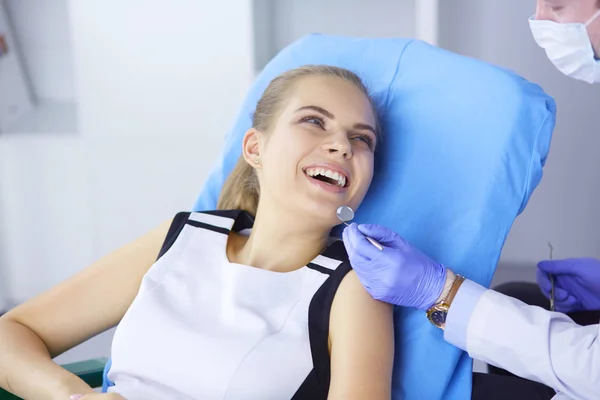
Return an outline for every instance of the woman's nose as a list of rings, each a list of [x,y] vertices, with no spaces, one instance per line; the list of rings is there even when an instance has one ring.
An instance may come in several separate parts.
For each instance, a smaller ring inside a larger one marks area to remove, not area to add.
[[[351,145],[347,137],[344,136],[343,138],[336,138],[331,142],[326,144],[326,150],[331,154],[338,153],[342,158],[346,159],[350,158],[352,154],[352,150]]]

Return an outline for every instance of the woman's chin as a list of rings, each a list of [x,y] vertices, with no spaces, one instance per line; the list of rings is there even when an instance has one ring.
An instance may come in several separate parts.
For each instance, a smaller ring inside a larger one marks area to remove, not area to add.
[[[337,217],[337,211],[338,205],[327,205],[324,204],[311,207],[305,213],[307,220],[315,221],[314,222],[316,225],[321,226],[325,229],[328,228],[330,229],[339,224],[342,223]]]

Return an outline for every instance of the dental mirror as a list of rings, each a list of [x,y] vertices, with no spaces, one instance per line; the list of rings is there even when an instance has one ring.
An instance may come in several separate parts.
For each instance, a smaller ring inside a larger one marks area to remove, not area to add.
[[[348,221],[351,221],[354,217],[354,211],[350,207],[346,206],[342,206],[337,209],[336,213],[338,218],[347,226],[349,226]],[[381,251],[383,250],[383,246],[373,239],[367,236],[365,236],[368,241],[374,246]]]

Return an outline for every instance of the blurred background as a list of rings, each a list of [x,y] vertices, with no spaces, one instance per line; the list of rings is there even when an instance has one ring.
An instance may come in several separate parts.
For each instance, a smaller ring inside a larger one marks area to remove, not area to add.
[[[558,120],[544,177],[523,214],[517,220],[507,240],[493,285],[510,280],[534,280],[536,262],[548,256],[548,240],[554,245],[554,257],[600,257],[600,113],[600,87],[566,78],[553,67],[531,36],[527,20],[535,11],[535,0],[237,0],[221,1],[189,0],[0,0],[0,311],[9,309],[72,275],[105,254],[135,238],[181,210],[190,209],[220,151],[224,138],[254,77],[278,51],[297,38],[312,32],[365,37],[414,37],[449,50],[503,66],[542,86],[558,102]],[[111,330],[62,355],[57,361],[64,362],[109,355]]]

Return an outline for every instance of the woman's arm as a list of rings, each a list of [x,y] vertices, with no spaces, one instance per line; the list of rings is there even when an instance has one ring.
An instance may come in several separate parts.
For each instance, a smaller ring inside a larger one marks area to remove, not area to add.
[[[333,301],[330,320],[331,360],[331,379],[329,399],[339,399],[350,400],[354,399],[385,400],[391,399],[391,381],[394,351],[394,337],[392,311],[392,306],[373,299],[363,287],[354,271],[350,271],[341,283]]]
[[[170,226],[168,221],[140,238],[104,257],[81,272],[55,287],[15,308],[0,318],[0,387],[25,399],[68,399],[71,394],[92,392],[91,388],[80,379],[54,363],[52,358],[96,335],[118,324],[136,296],[143,276],[154,263]]]

